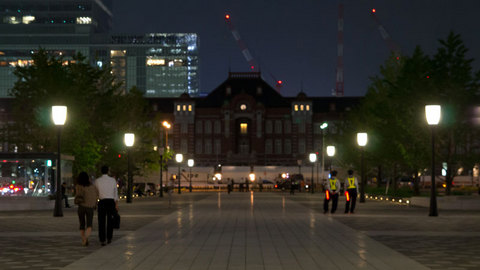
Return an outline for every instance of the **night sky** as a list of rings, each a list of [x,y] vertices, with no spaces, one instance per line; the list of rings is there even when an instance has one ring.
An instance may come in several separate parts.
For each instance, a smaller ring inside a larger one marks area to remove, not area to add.
[[[273,76],[284,81],[282,95],[293,96],[299,92],[302,84],[306,94],[316,96],[330,96],[335,85],[338,5],[340,1],[332,0],[245,0],[241,1],[225,0],[137,0],[133,1],[117,0],[114,4],[114,32],[121,33],[180,32],[197,33],[200,38],[200,92],[209,92],[226,79],[229,71],[248,71],[248,66],[224,20],[225,13],[231,14],[232,21],[252,53],[260,64],[263,76],[269,84],[274,85]],[[470,52],[468,56],[477,60],[473,63],[478,70],[480,66],[480,0],[344,0],[344,40],[345,96],[357,96],[366,94],[370,76],[379,73],[379,67],[386,59],[390,53],[386,44],[381,37],[375,22],[369,13],[372,8],[377,9],[377,16],[404,54],[410,54],[416,45],[420,45],[427,54],[435,53],[440,38],[445,38],[450,30],[460,34]]]

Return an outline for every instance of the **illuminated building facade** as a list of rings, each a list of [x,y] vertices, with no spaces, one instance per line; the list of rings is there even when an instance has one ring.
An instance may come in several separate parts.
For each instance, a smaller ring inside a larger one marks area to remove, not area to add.
[[[70,60],[75,54],[80,53],[88,58],[91,64],[101,67],[111,66],[118,80],[124,82],[123,86],[125,91],[134,86],[145,93],[145,97],[176,97],[185,92],[193,96],[197,95],[199,89],[198,74],[198,38],[196,34],[166,34],[160,33],[140,35],[112,35],[110,31],[112,27],[112,0],[48,0],[44,1],[30,0],[6,0],[0,2],[0,33],[2,37],[0,41],[0,97],[7,97],[16,80],[13,72],[16,66],[24,66],[32,64],[31,54],[41,47],[53,55],[63,56],[66,61]]]
[[[263,81],[259,72],[235,73],[230,72],[227,80],[211,92],[205,97],[191,97],[187,94],[183,94],[177,99],[150,99],[153,111],[159,112],[173,124],[173,128],[169,130],[169,146],[176,153],[183,153],[194,159],[196,166],[212,167],[218,164],[229,166],[297,166],[299,161],[307,163],[308,153],[321,151],[322,141],[322,132],[320,127],[323,122],[328,121],[328,134],[337,134],[337,124],[343,121],[345,113],[360,103],[360,97],[307,97],[302,91],[295,97],[283,97],[273,88]]]
[[[154,33],[142,35],[112,35],[103,40],[98,39],[93,47],[93,51],[95,62],[98,66],[110,65],[113,72],[119,80],[124,81],[124,87],[127,90],[134,86],[144,92],[144,96],[148,98],[155,97],[177,97],[184,93],[188,93],[193,96],[197,95],[199,91],[198,68],[198,47],[199,43],[197,34],[192,33]]]

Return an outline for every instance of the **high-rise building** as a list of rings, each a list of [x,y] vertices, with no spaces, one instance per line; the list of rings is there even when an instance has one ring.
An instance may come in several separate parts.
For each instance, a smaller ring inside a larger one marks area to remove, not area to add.
[[[199,43],[197,34],[192,33],[153,33],[142,35],[118,35],[102,36],[103,40],[96,40],[93,46],[93,54],[97,65],[102,66],[106,64],[111,66],[113,72],[119,80],[124,81],[124,86],[127,90],[134,86],[144,92],[145,97],[178,97],[183,93],[187,93],[193,96],[197,95],[199,91],[198,72],[198,49]]]
[[[114,35],[110,33],[112,26],[112,0],[3,0],[0,4],[0,78],[0,97],[7,97],[17,78],[12,74],[16,66],[26,66],[32,63],[31,54],[40,48],[44,48],[53,55],[61,55],[66,61],[71,59],[75,54],[80,53],[88,58],[91,64],[101,67],[111,66],[118,79],[124,82],[123,86],[125,91],[134,86],[145,93],[145,97],[177,97],[183,93],[188,93],[194,97],[199,93],[198,70],[198,38],[196,34],[166,34],[160,33],[140,35]]]

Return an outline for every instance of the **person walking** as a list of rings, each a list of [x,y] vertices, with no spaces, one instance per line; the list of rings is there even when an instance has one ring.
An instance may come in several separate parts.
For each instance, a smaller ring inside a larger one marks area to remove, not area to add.
[[[356,202],[358,191],[358,183],[357,179],[353,175],[353,170],[348,170],[348,176],[345,182],[345,186],[346,192],[345,190],[346,204],[345,213],[354,213]]]
[[[99,238],[102,246],[111,243],[113,235],[113,217],[117,210],[118,212],[118,195],[117,184],[114,178],[108,176],[109,169],[108,166],[103,166],[101,169],[102,176],[94,181],[99,193],[98,214]]]
[[[228,187],[228,194],[230,194],[233,190],[234,185],[234,181],[232,177],[230,180],[229,178],[227,189]]]
[[[66,193],[67,186],[65,182],[63,182],[61,186],[61,189],[62,199],[66,200],[65,201],[65,208],[70,208],[69,202],[68,201],[68,197]]]
[[[88,246],[89,242],[88,239],[91,233],[93,220],[94,211],[97,205],[98,195],[98,191],[96,187],[91,184],[89,176],[86,172],[81,172],[77,179],[75,201],[78,205],[78,213],[80,228],[80,232],[83,246]]]
[[[336,179],[337,171],[333,171],[332,170],[330,179],[327,182],[325,198],[324,203],[324,213],[328,212],[329,205],[329,201],[332,200],[332,206],[331,213],[334,214],[337,208],[338,200],[340,189],[340,181]]]
[[[171,207],[172,201],[172,196],[174,191],[175,183],[175,176],[172,174],[168,183],[167,188],[168,198],[169,204],[169,208]]]

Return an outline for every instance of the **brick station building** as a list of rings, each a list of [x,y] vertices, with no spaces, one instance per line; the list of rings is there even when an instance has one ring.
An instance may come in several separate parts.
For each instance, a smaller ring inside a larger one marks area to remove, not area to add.
[[[336,124],[344,118],[346,112],[361,102],[359,97],[309,97],[301,91],[296,97],[284,97],[262,79],[260,72],[236,73],[230,72],[228,78],[207,96],[192,98],[186,93],[175,99],[149,99],[155,111],[161,111],[163,116],[173,122],[173,128],[169,131],[168,142],[175,153],[181,153],[195,160],[195,166],[211,167],[220,164],[228,166],[297,166],[302,162],[307,163],[309,153],[322,151],[322,131],[319,126],[324,122],[328,122],[329,126],[324,132],[334,135],[337,131]]]

